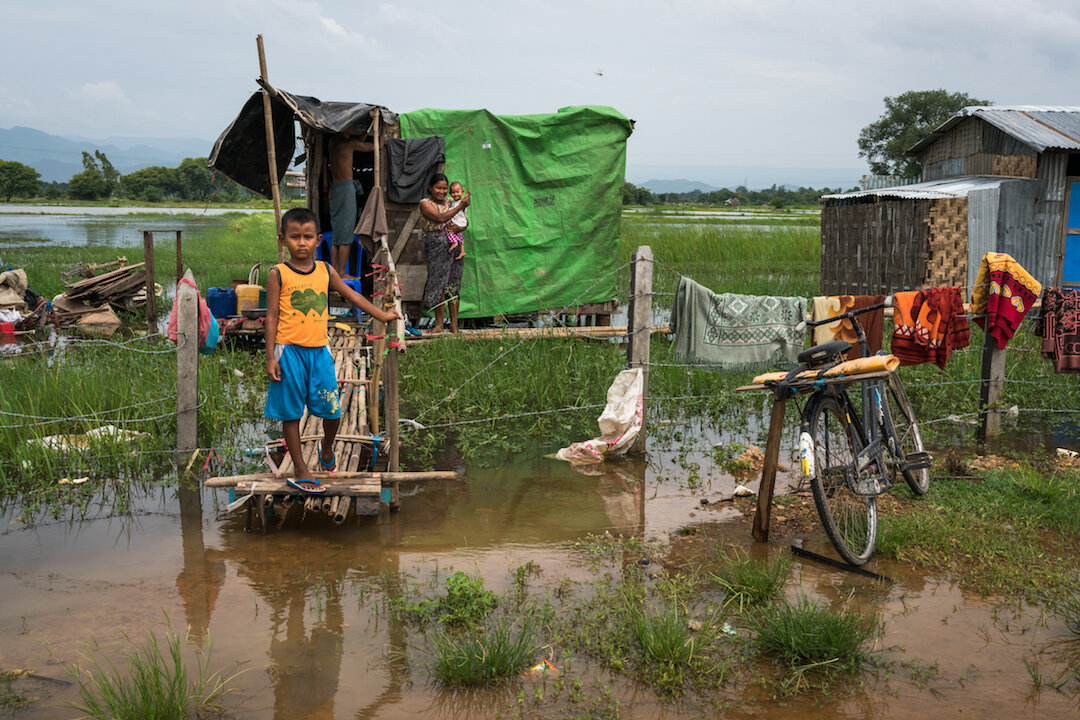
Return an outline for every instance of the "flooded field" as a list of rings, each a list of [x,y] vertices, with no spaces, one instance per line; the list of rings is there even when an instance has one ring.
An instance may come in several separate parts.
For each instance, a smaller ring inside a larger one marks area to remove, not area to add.
[[[213,208],[86,207],[74,206],[52,206],[0,204],[0,248],[17,248],[19,244],[104,247],[142,247],[142,230],[183,231],[184,240],[196,240],[210,231],[223,226],[228,222],[225,216],[231,213],[248,214],[259,211]],[[167,217],[148,217],[150,212]]]
[[[431,679],[425,629],[388,614],[388,578],[402,576],[431,589],[455,571],[482,576],[486,587],[506,598],[529,566],[528,596],[559,603],[588,592],[595,578],[631,561],[656,574],[703,556],[713,544],[741,547],[762,558],[785,553],[793,539],[826,554],[830,550],[816,526],[788,529],[780,521],[769,544],[752,543],[746,507],[700,500],[730,496],[734,478],[715,474],[702,478],[696,490],[665,470],[662,456],[650,467],[621,462],[584,475],[544,455],[556,448],[541,448],[493,469],[463,468],[461,481],[413,485],[403,490],[400,511],[335,527],[323,517],[288,516],[281,528],[264,535],[245,532],[243,515],[226,513],[227,492],[158,490],[141,496],[132,515],[113,515],[106,506],[95,519],[46,521],[27,528],[10,508],[0,515],[0,636],[0,667],[33,669],[37,676],[17,681],[17,689],[40,699],[14,716],[21,718],[68,718],[78,714],[61,706],[77,699],[64,666],[77,661],[92,637],[102,645],[167,627],[199,646],[211,647],[213,667],[245,671],[231,683],[238,691],[228,700],[239,716],[252,718],[537,717],[677,718],[721,714],[727,717],[801,717],[900,718],[966,714],[988,719],[1040,713],[1059,718],[1077,712],[1076,692],[1033,690],[1029,667],[1056,678],[1080,652],[1080,645],[1054,618],[992,598],[966,596],[945,578],[921,576],[907,568],[877,560],[868,567],[891,580],[882,582],[807,561],[796,561],[789,596],[802,592],[824,603],[854,602],[882,623],[870,669],[830,696],[774,698],[759,659],[740,669],[709,699],[669,701],[556,645],[544,650],[560,677],[525,678],[487,690],[446,690]],[[634,557],[597,558],[605,537],[636,540]]]

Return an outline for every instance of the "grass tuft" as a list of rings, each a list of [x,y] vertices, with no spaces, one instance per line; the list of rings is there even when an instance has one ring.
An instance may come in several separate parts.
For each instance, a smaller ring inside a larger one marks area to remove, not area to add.
[[[723,564],[720,570],[712,574],[712,579],[722,587],[725,593],[725,606],[736,605],[741,612],[748,608],[763,605],[772,601],[779,597],[789,579],[793,562],[788,555],[778,554],[769,562],[753,558],[745,550],[736,547],[732,550],[721,552],[720,557]]]
[[[69,671],[79,690],[80,701],[72,704],[73,708],[99,720],[183,720],[188,717],[223,714],[224,709],[221,703],[231,691],[227,684],[236,676],[224,677],[220,671],[209,672],[209,651],[199,654],[192,674],[183,660],[180,637],[169,633],[163,649],[154,633],[148,632],[144,643],[136,644],[126,636],[122,642],[125,647],[125,667],[122,671],[108,657],[108,649],[93,640],[88,650],[81,655],[86,663]]]
[[[505,620],[497,620],[487,628],[471,627],[459,632],[435,634],[432,640],[435,656],[431,671],[434,677],[442,684],[452,686],[466,686],[491,685],[505,679],[517,676],[531,665],[539,650],[533,630],[527,623],[517,628]]]
[[[754,643],[760,652],[778,657],[792,669],[799,671],[820,668],[854,671],[862,667],[868,656],[863,647],[879,628],[876,619],[848,609],[835,610],[815,603],[804,596],[795,604],[787,603],[774,607],[767,607],[749,619],[750,628],[755,635]]]

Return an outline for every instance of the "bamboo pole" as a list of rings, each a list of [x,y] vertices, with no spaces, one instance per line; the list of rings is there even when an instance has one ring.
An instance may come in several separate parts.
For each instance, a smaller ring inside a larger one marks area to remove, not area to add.
[[[269,176],[275,215],[275,229],[279,229],[282,215],[278,177],[275,141],[273,129],[273,119],[268,76],[262,35],[257,36],[257,44],[260,72],[260,79],[263,86],[263,98],[264,120]],[[288,259],[287,247],[279,240],[278,247],[278,261],[283,262]]]
[[[312,473],[313,477],[325,483],[329,487],[334,487],[334,491],[352,484],[361,484],[365,481],[400,482],[439,481],[456,480],[457,476],[454,471],[380,472],[341,472],[332,477],[327,472],[317,471]],[[295,491],[288,486],[285,480],[275,478],[272,473],[263,472],[243,475],[212,477],[203,482],[203,486],[212,488],[223,487],[232,487],[242,483],[258,482],[261,492],[285,492],[291,494]]]
[[[333,517],[333,522],[337,525],[342,525],[346,521],[350,511],[352,503],[352,498],[349,496],[343,496],[339,498],[339,502],[335,510]]]
[[[373,120],[372,119],[374,151],[374,166],[373,170],[375,187],[381,187],[381,146],[380,139],[381,129],[380,125],[381,111],[377,106],[372,112]]]

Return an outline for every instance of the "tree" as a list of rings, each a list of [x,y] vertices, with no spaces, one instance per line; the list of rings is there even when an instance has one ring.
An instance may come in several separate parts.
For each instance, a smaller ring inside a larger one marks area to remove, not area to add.
[[[38,195],[41,189],[40,174],[33,168],[15,161],[0,161],[0,195],[4,196],[5,202],[9,202],[13,196],[28,197]]]
[[[85,151],[82,151],[84,170],[74,175],[69,182],[69,191],[74,198],[94,200],[108,196],[110,192],[110,186],[96,159]]]
[[[908,91],[897,96],[884,98],[886,110],[877,120],[861,130],[858,139],[859,155],[866,158],[873,174],[896,174],[915,179],[921,174],[917,159],[903,154],[910,148],[964,107],[974,105],[990,105],[992,101],[980,100],[961,92],[951,93],[943,89],[922,91]]]
[[[102,151],[96,149],[94,154],[100,165],[100,170],[106,184],[107,189],[106,196],[112,196],[117,190],[120,174],[114,167]]]
[[[181,189],[181,183],[177,170],[159,166],[149,166],[124,175],[120,180],[120,188],[125,197],[141,199],[147,201],[159,201],[164,198],[178,195]]]

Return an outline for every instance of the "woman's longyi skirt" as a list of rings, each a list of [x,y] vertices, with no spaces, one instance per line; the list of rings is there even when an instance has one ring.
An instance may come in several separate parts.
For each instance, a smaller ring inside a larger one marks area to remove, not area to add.
[[[424,248],[426,257],[427,275],[423,296],[424,307],[429,309],[444,302],[458,297],[462,279],[464,259],[455,259],[457,252],[451,253],[449,249],[449,241],[445,230],[441,229],[436,231],[431,231],[424,234]]]

